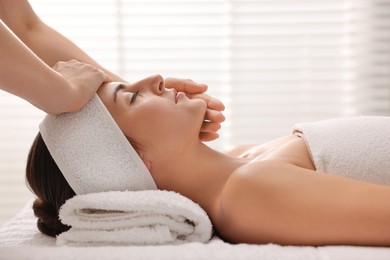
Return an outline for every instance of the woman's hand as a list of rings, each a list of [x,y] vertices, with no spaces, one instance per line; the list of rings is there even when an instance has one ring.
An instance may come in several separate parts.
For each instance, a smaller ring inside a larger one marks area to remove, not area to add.
[[[105,73],[101,70],[93,66],[86,63],[72,60],[65,62],[61,61],[57,63],[52,68],[59,73],[68,81],[70,85],[73,90],[74,95],[71,96],[72,101],[67,111],[62,112],[70,112],[75,111],[79,109],[85,105],[96,92],[102,83],[111,81],[111,78]]]
[[[226,119],[222,113],[225,108],[222,102],[217,99],[203,93],[209,88],[204,84],[197,83],[189,79],[166,78],[165,81],[165,86],[168,88],[174,88],[178,91],[185,92],[188,97],[192,99],[195,98],[203,99],[207,105],[207,109],[202,127],[199,136],[201,141],[211,141],[217,139],[219,136],[217,132],[221,127],[221,123]]]

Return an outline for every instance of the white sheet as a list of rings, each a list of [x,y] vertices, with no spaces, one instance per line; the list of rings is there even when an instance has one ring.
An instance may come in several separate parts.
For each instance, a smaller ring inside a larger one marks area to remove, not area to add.
[[[368,259],[373,259],[386,260],[390,259],[390,248],[359,247],[343,246],[309,247],[281,246],[272,244],[264,245],[254,245],[242,244],[234,245],[224,242],[215,236],[208,244],[196,243],[192,243],[176,246],[128,246],[106,247],[57,247],[55,244],[55,239],[42,235],[36,228],[36,219],[33,215],[31,208],[32,202],[29,202],[20,213],[0,228],[0,259],[54,259],[58,260],[65,259],[92,259],[96,260],[103,259],[188,259],[259,259],[266,260],[270,259],[275,260],[279,259],[288,260],[292,259],[303,260],[336,260],[355,259],[359,260]]]

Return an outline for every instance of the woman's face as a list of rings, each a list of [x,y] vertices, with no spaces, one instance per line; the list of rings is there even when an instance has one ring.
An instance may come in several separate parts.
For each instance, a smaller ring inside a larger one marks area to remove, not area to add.
[[[152,147],[156,150],[169,155],[170,149],[176,149],[186,144],[187,141],[197,139],[203,121],[206,110],[206,104],[203,100],[197,99],[190,99],[182,92],[177,93],[175,89],[166,89],[164,86],[164,79],[159,75],[154,75],[132,84],[128,83],[111,82],[103,84],[98,91],[99,96],[125,135],[135,140],[140,146],[142,150]]]

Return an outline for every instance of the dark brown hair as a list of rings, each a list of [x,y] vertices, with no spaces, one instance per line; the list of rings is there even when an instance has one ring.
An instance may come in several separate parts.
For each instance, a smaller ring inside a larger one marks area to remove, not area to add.
[[[35,215],[38,219],[37,222],[37,226],[40,231],[45,234],[54,237],[70,229],[70,227],[61,223],[58,216],[60,207],[69,199],[76,195],[75,193],[66,180],[51,155],[40,133],[38,133],[33,143],[28,156],[26,170],[26,179],[27,185],[30,189],[37,197],[33,205],[33,210]],[[139,144],[130,138],[126,137],[135,150],[139,153],[140,149]]]
[[[60,207],[69,199],[76,195],[73,190],[67,182],[48,150],[46,145],[43,140],[40,133],[38,133],[31,147],[28,157],[26,169],[26,181],[29,188],[37,197],[33,205],[33,210],[35,215],[38,219],[37,224],[38,229],[43,233],[50,236],[55,236],[65,231],[69,230],[70,227],[61,223],[58,215]]]

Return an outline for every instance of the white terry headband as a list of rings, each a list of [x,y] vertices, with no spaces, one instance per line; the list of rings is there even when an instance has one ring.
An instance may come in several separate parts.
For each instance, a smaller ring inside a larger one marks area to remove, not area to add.
[[[58,115],[47,115],[39,126],[40,132],[45,143],[51,155],[61,171],[65,178],[76,194],[82,194],[106,191],[120,191],[129,190],[133,191],[142,190],[150,190],[157,189],[156,185],[148,170],[134,149],[124,135],[98,96],[96,95],[81,109],[75,112]]]

